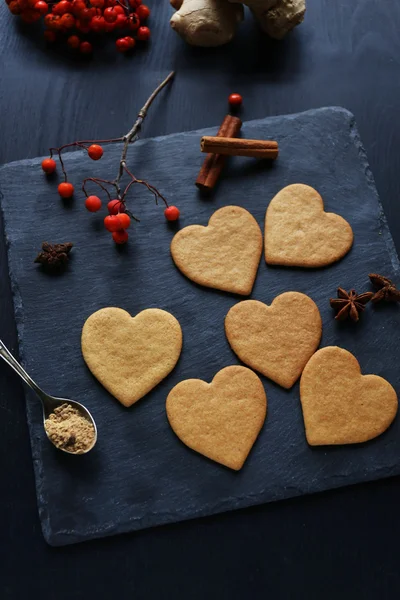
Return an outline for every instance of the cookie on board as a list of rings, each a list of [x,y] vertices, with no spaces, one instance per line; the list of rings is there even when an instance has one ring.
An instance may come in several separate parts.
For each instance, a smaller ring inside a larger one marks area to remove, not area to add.
[[[300,376],[303,369],[309,359],[318,347],[322,332],[322,323],[318,307],[311,298],[304,294],[297,292],[286,292],[276,297],[270,306],[255,300],[245,300],[234,305],[227,314],[225,320],[225,332],[230,345],[235,354],[246,364],[285,388],[290,388]]]
[[[182,331],[179,323],[173,315],[163,310],[157,309],[144,310],[133,317],[126,311],[116,307],[108,307],[93,313],[86,321],[83,327],[81,341],[83,357],[91,372],[110,393],[125,406],[129,407],[143,397],[173,370],[180,356],[182,345]]]
[[[245,295],[249,295],[252,290],[261,256],[262,250],[262,234],[259,226],[253,216],[246,210],[238,206],[227,206],[215,211],[209,220],[208,226],[192,225],[181,229],[173,238],[171,244],[171,255],[176,265],[182,273],[195,282],[201,285],[229,292]]]
[[[190,379],[182,381],[173,388],[167,397],[166,408],[168,420],[174,432],[185,445],[216,462],[235,470],[241,469],[265,421],[267,406],[267,400],[263,385],[258,376],[251,370],[241,366],[230,366],[218,371],[211,383],[198,379]]]
[[[312,267],[323,267],[339,260],[350,250],[353,242],[353,232],[348,222],[337,214],[324,212],[324,204],[322,198],[316,190],[309,186],[301,184],[293,184],[282,189],[271,201],[266,211],[265,230],[265,259],[268,264],[287,266]]]
[[[388,428],[396,416],[398,405],[397,395],[393,387],[383,378],[375,375],[362,375],[358,361],[349,351],[333,346],[323,348],[314,354],[304,369],[300,383],[300,395],[307,441],[311,445],[325,445],[352,444],[368,441],[378,436]]]

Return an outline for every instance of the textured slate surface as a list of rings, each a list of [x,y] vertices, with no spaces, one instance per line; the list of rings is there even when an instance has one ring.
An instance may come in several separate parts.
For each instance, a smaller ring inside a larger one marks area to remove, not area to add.
[[[0,170],[0,184],[22,361],[35,380],[51,393],[83,401],[94,414],[100,431],[96,451],[84,457],[66,456],[54,450],[43,436],[40,405],[30,393],[26,394],[40,515],[45,538],[51,545],[62,545],[267,502],[400,473],[400,419],[382,437],[358,447],[310,448],[305,441],[297,383],[289,392],[263,378],[270,406],[267,421],[244,468],[236,474],[186,449],[168,427],[164,406],[168,391],[180,380],[195,376],[209,381],[220,368],[238,362],[224,337],[223,319],[237,297],[194,285],[176,270],[168,253],[175,226],[166,225],[161,210],[143,190],[138,190],[134,206],[142,222],[134,226],[128,247],[116,248],[102,225],[103,216],[86,213],[81,198],[62,204],[56,193],[57,179],[46,180],[39,167],[40,158],[7,165]],[[262,259],[252,297],[268,303],[279,293],[294,289],[309,294],[318,304],[324,323],[322,345],[338,344],[356,354],[364,371],[385,376],[399,392],[400,382],[397,354],[400,311],[398,306],[369,307],[358,325],[335,323],[328,301],[338,286],[369,289],[368,272],[375,271],[398,278],[399,264],[352,115],[343,109],[326,108],[295,115],[275,117],[243,124],[243,135],[250,138],[275,138],[280,142],[281,156],[273,167],[247,159],[232,159],[215,196],[203,199],[192,185],[200,165],[199,138],[206,130],[141,141],[130,149],[129,164],[136,174],[157,186],[182,212],[180,227],[193,223],[206,224],[214,209],[232,203],[248,208],[262,227],[267,202],[286,184],[301,182],[314,186],[324,197],[326,210],[336,211],[350,221],[355,235],[354,249],[340,262],[326,269],[308,270],[267,267]],[[108,394],[86,369],[80,353],[80,332],[85,319],[96,309],[112,305],[119,306],[134,314],[147,307],[159,307],[172,312],[179,319],[184,335],[183,353],[174,372],[136,406],[126,410]],[[74,241],[73,259],[67,272],[58,278],[45,275],[32,261],[42,241]],[[102,160],[95,164],[79,152],[68,155],[66,164],[74,183],[92,174],[111,179],[115,174],[120,148],[109,146]]]

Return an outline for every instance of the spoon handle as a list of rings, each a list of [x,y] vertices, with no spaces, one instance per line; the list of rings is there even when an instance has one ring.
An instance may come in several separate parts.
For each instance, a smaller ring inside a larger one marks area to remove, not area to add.
[[[0,357],[13,369],[32,390],[39,395],[40,398],[43,399],[45,395],[43,391],[37,385],[26,372],[23,368],[10,352],[0,339]]]

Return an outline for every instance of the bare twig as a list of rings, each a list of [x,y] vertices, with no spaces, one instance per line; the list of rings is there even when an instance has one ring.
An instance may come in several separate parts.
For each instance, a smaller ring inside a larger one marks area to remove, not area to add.
[[[105,183],[109,185],[111,184],[112,186],[112,182],[105,180],[102,179],[89,177],[84,180],[82,184],[82,190],[87,198],[88,194],[86,190],[86,184],[89,180],[90,181],[97,184],[103,191],[105,191],[110,201],[112,200],[111,196],[108,189],[104,186],[101,182]]]
[[[161,199],[164,203],[167,209],[170,206],[164,196],[160,193],[158,189],[144,180],[139,179],[134,176],[124,164],[123,168],[126,173],[131,177],[131,180],[122,194],[121,201],[124,202],[124,199],[131,186],[136,183],[145,186],[155,197],[156,204],[158,205],[158,200]]]
[[[123,147],[117,176],[114,182],[119,197],[121,192],[119,183],[124,171],[124,167],[126,167],[126,159],[128,148],[130,143],[134,142],[136,137],[140,131],[142,124],[153,101],[165,86],[173,79],[176,72],[172,71],[159,86],[155,89],[139,112],[137,119],[131,129],[123,138]]]

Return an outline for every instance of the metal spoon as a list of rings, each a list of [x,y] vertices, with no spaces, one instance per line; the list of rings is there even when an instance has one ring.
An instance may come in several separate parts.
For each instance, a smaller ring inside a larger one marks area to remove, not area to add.
[[[70,454],[79,454],[77,455],[85,454],[91,450],[95,445],[97,441],[97,429],[96,424],[91,414],[83,405],[78,402],[67,399],[57,398],[49,395],[42,391],[40,387],[34,382],[10,352],[0,339],[0,356],[22,379],[36,394],[41,400],[43,411],[43,424],[50,414],[54,412],[54,409],[63,404],[67,403],[69,404],[81,412],[93,425],[95,435],[92,445],[82,453],[72,452],[65,448],[61,448],[55,445],[48,435],[46,430],[46,434],[50,442],[58,449]]]

